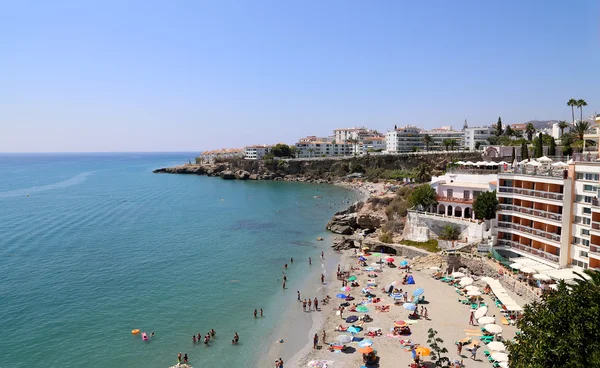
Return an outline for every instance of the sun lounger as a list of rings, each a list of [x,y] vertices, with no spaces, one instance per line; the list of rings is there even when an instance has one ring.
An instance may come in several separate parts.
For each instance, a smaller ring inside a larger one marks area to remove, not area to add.
[[[509,325],[509,323],[507,319],[505,318],[507,317],[501,317],[501,319],[500,320],[503,325]]]

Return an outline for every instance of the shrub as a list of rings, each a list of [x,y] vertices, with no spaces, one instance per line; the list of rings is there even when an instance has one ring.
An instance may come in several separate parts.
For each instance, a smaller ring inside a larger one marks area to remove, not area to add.
[[[391,233],[387,232],[382,232],[379,236],[379,241],[380,241],[384,243],[392,243],[393,241]]]
[[[446,225],[439,236],[440,239],[445,240],[458,240],[459,234],[460,236],[460,231],[458,228],[451,225]]]

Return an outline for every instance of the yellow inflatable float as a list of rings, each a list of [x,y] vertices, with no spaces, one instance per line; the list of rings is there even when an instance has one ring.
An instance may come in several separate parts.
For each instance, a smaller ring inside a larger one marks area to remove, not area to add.
[[[130,332],[135,335],[141,332],[140,331],[139,329],[138,329],[134,329]]]

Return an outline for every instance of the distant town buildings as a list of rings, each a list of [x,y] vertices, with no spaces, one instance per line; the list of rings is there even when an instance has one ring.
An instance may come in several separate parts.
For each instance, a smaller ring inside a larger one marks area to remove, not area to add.
[[[487,139],[494,134],[494,128],[486,126],[478,127],[470,127],[466,126],[468,127],[463,128],[464,138],[463,142],[463,147],[471,151],[478,149],[476,147],[481,147],[489,144]]]
[[[206,161],[213,161],[217,159],[223,159],[240,158],[244,156],[244,150],[240,148],[235,148],[227,149],[223,149],[207,151],[202,152],[200,157]]]
[[[245,147],[244,152],[244,159],[249,160],[254,160],[261,159],[268,153],[271,146],[265,145],[255,145],[253,146],[249,146]]]

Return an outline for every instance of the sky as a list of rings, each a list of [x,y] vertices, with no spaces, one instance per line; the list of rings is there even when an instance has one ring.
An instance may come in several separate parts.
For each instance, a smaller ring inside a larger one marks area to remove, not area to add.
[[[307,135],[331,135],[334,128],[365,126],[384,131],[410,123],[427,128],[451,125],[459,129],[466,118],[470,126],[494,124],[501,115],[504,124],[551,119],[571,120],[571,110],[565,105],[569,98],[585,99],[589,105],[583,111],[587,117],[600,109],[600,2],[577,0],[482,1],[478,0],[400,1],[311,0],[169,1],[29,1],[0,2],[0,152],[58,152],[193,151],[276,142],[292,143]]]

